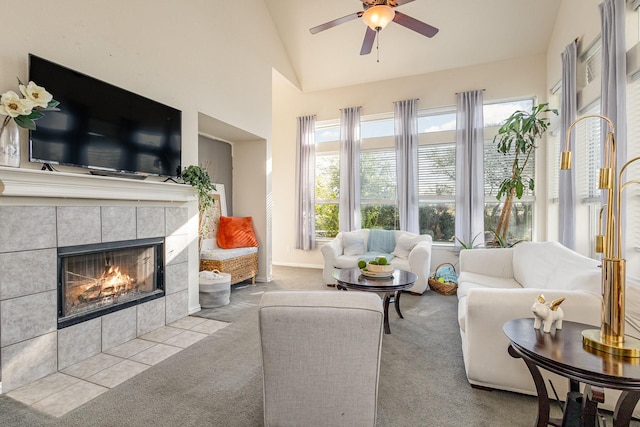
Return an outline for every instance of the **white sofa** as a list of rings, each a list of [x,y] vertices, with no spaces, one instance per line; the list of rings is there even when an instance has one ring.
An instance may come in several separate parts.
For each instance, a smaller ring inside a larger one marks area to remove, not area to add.
[[[458,317],[465,369],[469,383],[474,386],[505,390],[535,395],[535,387],[525,363],[520,359],[514,359],[506,352],[509,342],[503,331],[504,322],[517,318],[534,318],[531,308],[537,296],[542,293],[547,300],[566,297],[561,306],[564,312],[564,319],[592,325],[599,329],[601,310],[601,275],[600,262],[583,256],[555,242],[522,242],[511,248],[461,250],[460,255],[460,271],[458,281]],[[543,370],[543,376],[553,382],[562,400],[567,394],[567,380]],[[617,391],[606,390],[604,408],[612,410],[619,393]],[[633,327],[627,322],[626,333],[630,333]],[[554,394],[546,382],[550,397]]]
[[[372,230],[366,229],[347,232],[341,232],[333,239],[320,248],[324,258],[323,278],[326,284],[335,284],[336,281],[333,276],[334,269],[357,267],[358,260],[372,258],[378,255],[393,255],[390,264],[397,268],[412,272],[419,277],[413,287],[408,290],[411,292],[421,294],[428,289],[428,277],[430,273],[432,248],[432,237],[428,235],[420,235],[399,230],[387,231],[394,237],[392,245],[380,250],[380,246],[372,247],[369,237]]]

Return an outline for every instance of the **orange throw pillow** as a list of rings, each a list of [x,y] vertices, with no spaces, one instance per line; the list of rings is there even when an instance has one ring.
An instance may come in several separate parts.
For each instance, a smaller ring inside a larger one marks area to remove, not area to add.
[[[227,249],[242,247],[257,247],[258,243],[255,234],[252,223],[252,217],[229,217],[221,216],[219,222],[217,238],[217,243],[220,248]]]

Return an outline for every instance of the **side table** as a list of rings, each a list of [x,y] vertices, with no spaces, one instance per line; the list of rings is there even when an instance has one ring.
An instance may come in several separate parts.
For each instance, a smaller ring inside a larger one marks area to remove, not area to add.
[[[538,417],[536,426],[543,427],[550,425],[562,426],[562,420],[550,419],[550,403],[547,390],[539,367],[569,379],[570,391],[579,391],[580,383],[586,384],[582,409],[582,425],[588,427],[597,425],[597,404],[604,401],[603,392],[598,388],[607,388],[623,390],[616,404],[613,419],[614,427],[628,426],[634,409],[640,397],[640,359],[622,357],[602,352],[582,346],[582,330],[593,329],[593,326],[574,322],[564,321],[561,330],[552,329],[550,334],[533,328],[533,318],[511,320],[503,325],[503,331],[510,341],[508,352],[513,358],[522,358],[529,370],[535,383],[538,399]]]

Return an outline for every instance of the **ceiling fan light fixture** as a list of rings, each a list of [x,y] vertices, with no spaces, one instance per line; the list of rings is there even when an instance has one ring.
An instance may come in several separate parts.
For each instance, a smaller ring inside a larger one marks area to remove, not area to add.
[[[372,29],[377,31],[383,29],[393,20],[395,16],[395,12],[393,8],[387,5],[377,5],[370,7],[363,12],[362,18],[363,22],[367,25]]]

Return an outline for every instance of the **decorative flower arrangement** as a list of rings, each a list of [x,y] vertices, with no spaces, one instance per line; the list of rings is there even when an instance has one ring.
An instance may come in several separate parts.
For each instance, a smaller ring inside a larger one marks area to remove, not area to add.
[[[0,102],[0,115],[6,116],[3,121],[0,130],[0,136],[12,118],[17,125],[23,128],[32,130],[36,128],[34,121],[44,116],[43,111],[59,111],[57,107],[59,104],[47,90],[31,81],[25,86],[18,78],[19,89],[24,98],[12,91],[8,91],[1,95]]]

